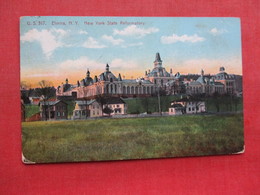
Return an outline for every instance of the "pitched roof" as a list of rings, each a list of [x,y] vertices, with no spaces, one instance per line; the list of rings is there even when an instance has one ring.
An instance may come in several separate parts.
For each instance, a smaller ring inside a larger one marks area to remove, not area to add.
[[[183,105],[178,103],[176,103],[170,106],[172,108],[183,108]]]
[[[109,98],[105,100],[106,103],[104,104],[126,104],[125,101],[120,98],[114,97],[116,98]]]
[[[60,102],[63,102],[64,104],[68,104],[67,103],[61,100],[57,100],[55,101],[44,101],[46,102],[42,101],[39,103],[42,105],[46,105],[50,106],[55,105]]]

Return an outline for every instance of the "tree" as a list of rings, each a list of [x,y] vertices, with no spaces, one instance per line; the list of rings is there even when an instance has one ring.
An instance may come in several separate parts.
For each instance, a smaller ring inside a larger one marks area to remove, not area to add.
[[[102,89],[101,86],[97,86],[97,95],[96,93],[95,98],[100,105],[101,107],[102,112],[101,114],[103,117],[103,109],[104,111],[103,106],[105,105],[108,98],[108,95],[104,95],[106,94],[102,93]]]
[[[216,108],[217,112],[220,112],[220,103],[221,105],[220,94],[217,92],[213,93],[213,94],[212,98],[213,96],[212,100],[213,98],[213,102]]]
[[[40,97],[41,97],[41,98],[43,102],[42,109],[43,109],[43,113],[41,113],[45,116],[44,117],[46,121],[48,117],[50,120],[50,108],[48,103],[47,105],[47,101],[53,96],[53,89],[52,84],[51,82],[46,80],[43,80],[38,83],[40,87],[41,88],[34,89],[36,90],[36,94]],[[48,114],[47,112],[48,109]]]
[[[107,106],[103,109],[103,111],[104,113],[109,115],[109,117],[112,112],[113,114],[113,110]]]
[[[21,81],[20,84],[21,99],[22,99],[24,104],[30,104],[29,95],[30,97],[31,89],[31,84],[29,84],[29,83],[25,81]]]
[[[148,112],[149,114],[149,105],[150,101],[149,103],[149,97],[144,97],[142,98],[141,99],[141,103],[143,107],[147,114]]]

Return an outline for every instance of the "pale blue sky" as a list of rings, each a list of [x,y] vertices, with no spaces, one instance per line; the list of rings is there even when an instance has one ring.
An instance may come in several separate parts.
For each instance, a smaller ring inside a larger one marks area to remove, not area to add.
[[[39,80],[55,78],[57,82],[69,76],[73,82],[84,77],[88,67],[93,74],[97,74],[104,69],[106,63],[110,63],[112,71],[126,76],[126,78],[143,76],[145,70],[152,69],[156,51],[160,52],[163,63],[167,70],[172,67],[173,72],[179,72],[184,74],[191,73],[199,73],[202,67],[206,72],[213,74],[218,72],[218,67],[222,66],[226,67],[227,72],[233,73],[242,74],[241,49],[240,18],[197,18],[185,17],[181,18],[167,17],[47,17],[22,17],[20,25],[21,45],[21,80],[32,80],[32,82]],[[122,24],[121,22],[140,22],[137,24]],[[118,23],[113,25],[108,25],[108,21]],[[104,22],[104,25],[97,25],[96,22]],[[94,25],[86,25],[86,22],[92,22]],[[44,25],[39,25],[39,22],[45,21]],[[73,24],[69,25],[70,20]]]

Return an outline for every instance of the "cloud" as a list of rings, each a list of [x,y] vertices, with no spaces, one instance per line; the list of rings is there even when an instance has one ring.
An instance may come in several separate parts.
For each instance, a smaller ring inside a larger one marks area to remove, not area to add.
[[[183,62],[177,66],[181,68],[175,68],[183,74],[192,73],[200,73],[200,72],[202,68],[205,72],[205,74],[215,74],[219,72],[219,68],[222,66],[224,66],[225,67],[227,72],[230,73],[238,74],[242,74],[242,62],[240,57],[232,57],[234,58],[226,59],[205,59],[207,58],[201,59],[195,59],[187,60]]]
[[[41,46],[42,50],[44,54],[47,58],[50,58],[53,53],[57,48],[65,46],[65,44],[63,44],[61,40],[67,33],[68,32],[62,29],[42,29],[44,30],[31,29],[23,35],[21,36],[20,40],[23,42],[38,42]]]
[[[114,45],[119,45],[125,41],[122,39],[116,39],[111,36],[105,35],[103,35],[102,38],[103,39],[113,44]]]
[[[110,67],[113,68],[113,69],[119,71],[117,70],[122,70],[126,71],[128,70],[132,70],[139,67],[137,63],[134,61],[128,61],[118,58],[114,59],[113,59],[110,64]]]
[[[96,49],[108,47],[105,45],[101,44],[96,40],[92,37],[90,37],[87,39],[88,40],[84,42],[82,46],[86,48],[96,48]]]
[[[211,32],[209,33],[215,36],[222,34],[227,32],[227,30],[223,29],[212,28],[209,32]]]
[[[131,43],[125,44],[120,47],[124,48],[133,47],[142,46],[143,44],[143,42],[138,42],[136,43]]]
[[[131,25],[127,27],[122,30],[114,29],[113,32],[114,35],[131,36],[136,36],[134,37],[140,38],[146,36],[146,35],[154,33],[159,31],[159,29],[157,28],[152,27],[150,28],[140,28],[135,25]]]
[[[192,43],[201,42],[205,40],[205,38],[201,37],[196,34],[189,36],[185,34],[186,35],[177,36],[179,35],[174,34],[170,36],[162,36],[161,39],[161,43],[166,44],[170,44],[178,42],[190,42]]]
[[[105,63],[101,63],[94,60],[92,60],[85,56],[83,56],[79,58],[74,60],[67,60],[62,62],[58,64],[57,63],[57,67],[59,67],[59,69],[67,71],[83,71],[89,69],[96,69],[103,68],[105,67]]]
[[[57,73],[41,73],[39,74],[31,74],[24,76],[28,78],[33,77],[54,77],[60,75]]]
[[[106,63],[108,62],[99,62],[96,60],[90,59],[89,57],[85,56],[81,56],[80,58],[73,60],[67,60],[57,64],[54,66],[58,68],[57,69],[56,71],[58,71],[61,79],[68,78],[69,78],[75,81],[81,79],[85,77],[85,72],[89,69],[92,78],[96,75],[100,75],[101,73],[105,71]],[[119,58],[115,58],[109,63],[110,69],[115,75],[116,76],[120,73],[122,74],[129,73],[134,70],[135,70],[139,67],[140,67],[135,61],[129,60],[124,60]]]
[[[89,33],[87,31],[81,30],[80,29],[79,34],[83,34],[87,35]]]

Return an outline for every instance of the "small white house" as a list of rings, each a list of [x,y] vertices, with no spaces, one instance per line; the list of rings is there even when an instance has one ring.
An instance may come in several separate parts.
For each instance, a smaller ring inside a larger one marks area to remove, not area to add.
[[[176,104],[171,105],[169,109],[169,115],[180,115],[184,114],[184,111],[185,107],[181,104],[176,103]]]
[[[193,114],[206,112],[206,106],[205,101],[197,100],[192,100],[187,98],[183,98],[183,99],[172,101],[170,106],[169,109],[169,115],[174,115],[189,114]]]
[[[110,108],[112,111],[113,112],[109,115],[119,115],[126,114],[127,112],[127,104],[120,98],[110,98],[108,99],[107,99],[105,104],[103,106],[103,110],[106,107]],[[108,115],[106,114],[104,113],[104,115]]]
[[[101,105],[95,100],[79,100],[75,102],[75,107],[73,111],[73,119],[85,119],[89,117],[98,117],[102,116],[102,112]]]
[[[191,102],[187,102],[186,105],[186,113],[189,114],[199,113],[206,112],[206,108],[205,103],[204,101],[189,101]]]
[[[73,119],[85,119],[89,117],[96,117],[107,116],[110,114],[106,114],[103,109],[107,107],[110,108],[112,112],[111,111],[110,115],[117,115],[126,114],[127,112],[127,104],[120,98],[108,98],[104,100],[103,106],[100,105],[102,104],[95,99],[91,100],[77,100],[73,112]]]

